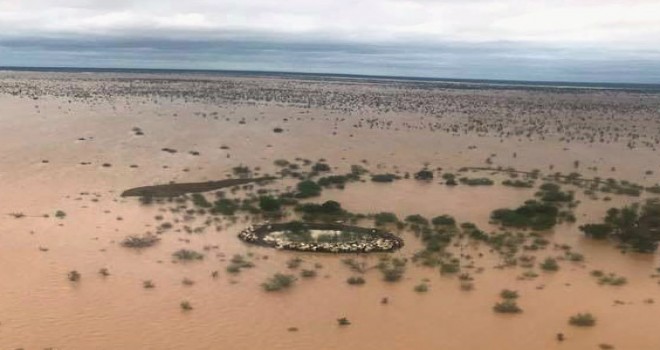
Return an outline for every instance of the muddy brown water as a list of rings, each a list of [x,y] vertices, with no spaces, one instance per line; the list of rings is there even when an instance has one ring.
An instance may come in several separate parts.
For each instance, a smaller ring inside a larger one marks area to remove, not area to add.
[[[235,237],[249,223],[241,219],[217,232],[212,225],[202,233],[166,232],[155,247],[139,250],[124,249],[117,243],[127,235],[155,231],[157,214],[172,222],[174,215],[120,196],[123,189],[154,183],[207,181],[224,177],[236,165],[260,166],[262,175],[277,171],[271,162],[279,158],[325,158],[341,172],[365,158],[372,172],[416,171],[426,163],[452,171],[464,166],[479,166],[493,152],[499,165],[545,170],[551,162],[558,170],[571,171],[575,158],[599,170],[582,172],[608,178],[614,165],[616,177],[652,184],[657,178],[644,175],[644,170],[658,168],[659,155],[647,150],[630,150],[621,144],[596,145],[575,143],[569,146],[548,140],[529,143],[470,135],[459,137],[421,131],[354,130],[348,125],[338,127],[338,135],[330,137],[336,115],[324,110],[303,111],[285,106],[213,106],[176,100],[154,103],[136,98],[95,103],[69,102],[62,98],[43,97],[37,102],[3,94],[0,184],[0,277],[0,349],[114,349],[547,349],[595,349],[604,342],[622,349],[656,349],[660,346],[658,305],[645,302],[648,298],[660,301],[658,279],[650,277],[658,266],[657,257],[621,253],[610,244],[583,239],[576,226],[600,218],[608,208],[633,202],[635,198],[614,196],[612,202],[594,201],[582,196],[577,210],[578,224],[562,224],[546,235],[553,243],[568,244],[586,256],[585,263],[560,262],[560,272],[544,273],[534,280],[519,280],[523,268],[496,269],[500,261],[484,247],[466,247],[476,257],[473,291],[461,291],[456,277],[441,276],[437,270],[409,264],[403,281],[386,284],[377,270],[367,271],[364,286],[350,286],[344,281],[355,274],[340,262],[342,256],[285,252],[246,245]],[[391,211],[403,216],[417,213],[430,217],[446,213],[490,231],[496,229],[487,221],[492,209],[515,206],[532,197],[534,190],[487,187],[446,187],[437,180],[427,184],[406,179],[392,184],[360,183],[348,185],[345,190],[325,190],[322,199],[334,199],[353,212]],[[303,269],[322,264],[315,279],[299,279],[292,289],[278,293],[265,293],[259,285],[274,272],[289,272],[285,262],[294,257],[303,258]],[[516,289],[524,312],[518,315],[499,315],[491,311],[502,288]],[[599,286],[588,273],[595,268],[627,277],[627,286]],[[252,253],[255,266],[234,276],[224,271],[232,255]],[[569,315],[589,311],[597,317],[597,326],[584,329],[568,326]],[[183,247],[205,252],[204,261],[173,262],[171,253]],[[407,245],[393,256],[408,257],[422,246],[411,233],[402,233]],[[232,123],[194,117],[193,111],[218,111],[233,118]],[[285,118],[299,115],[302,119],[289,122],[283,135],[271,132]],[[74,268],[82,274],[80,282],[70,283],[65,275]],[[412,288],[428,278],[429,292],[416,294]],[[562,254],[551,247],[537,253],[539,259]],[[379,255],[355,257],[375,266]],[[188,300],[195,309],[183,313],[178,303]],[[353,324],[340,328],[335,319],[346,316]],[[200,218],[174,225],[204,226]],[[138,138],[130,130],[138,125],[146,134]],[[143,289],[142,281],[151,279],[157,288]],[[61,220],[52,216],[57,209],[68,214]],[[160,151],[164,146],[179,150],[176,155]],[[181,284],[183,277],[196,281],[191,287]],[[97,271],[107,267],[111,275],[103,278]],[[554,339],[558,332],[566,334],[563,344]],[[247,125],[236,124],[237,116],[249,119]],[[17,212],[27,214],[19,220],[7,214]],[[273,184],[283,189],[296,182]],[[412,115],[400,115],[401,120],[418,118]],[[390,299],[386,306],[379,303],[384,296]],[[192,150],[200,152],[200,157],[186,154]],[[219,278],[210,277],[218,269]]]

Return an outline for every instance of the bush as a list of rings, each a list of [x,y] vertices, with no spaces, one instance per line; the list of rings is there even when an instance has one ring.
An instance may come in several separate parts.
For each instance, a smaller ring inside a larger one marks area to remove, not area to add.
[[[263,196],[259,198],[259,208],[264,211],[269,212],[275,212],[280,210],[281,208],[281,202],[277,199],[273,197],[269,196]]]
[[[317,272],[315,270],[303,269],[300,274],[302,278],[311,278],[316,276],[317,274]]]
[[[238,210],[238,206],[234,201],[227,199],[220,199],[214,203],[214,207],[211,209],[212,213],[225,215],[229,216],[234,215],[237,210]]]
[[[180,304],[181,309],[185,311],[189,311],[193,309],[193,308],[189,301],[182,301]]]
[[[330,200],[323,203],[324,204],[307,203],[300,205],[296,207],[296,211],[302,212],[306,214],[317,214],[332,215],[336,215],[344,213],[341,207],[341,204],[335,201]]]
[[[290,288],[294,283],[296,279],[293,275],[289,275],[277,273],[270,278],[266,282],[262,283],[262,287],[265,291],[269,292],[278,291]]]
[[[144,236],[129,236],[124,239],[121,243],[122,246],[130,248],[141,248],[150,247],[157,243],[161,239],[153,235],[146,235]]]
[[[416,173],[415,172],[414,178],[417,180],[432,180],[434,177],[434,175],[432,171],[425,169],[423,169]]]
[[[75,282],[79,281],[81,277],[81,275],[78,271],[74,270],[71,270],[67,275],[67,277],[70,281]]]
[[[330,166],[328,164],[322,163],[316,163],[316,164],[312,166],[312,170],[316,172],[326,172],[331,170]]]
[[[307,198],[319,196],[322,190],[322,189],[318,184],[313,181],[309,180],[305,180],[297,184],[297,191],[298,189],[297,198]]]
[[[541,263],[540,264],[540,268],[546,271],[555,271],[559,270],[559,266],[557,263],[556,259],[549,257],[548,257]]]
[[[419,284],[414,287],[414,291],[420,293],[424,293],[428,291],[429,289],[427,284],[423,283]]]
[[[194,193],[193,195],[192,193],[192,201],[194,205],[200,207],[204,208],[208,208],[212,207],[212,204],[208,201],[204,195],[198,193]]]
[[[173,253],[172,255],[176,258],[180,260],[200,260],[204,258],[204,255],[193,250],[183,249],[182,249]]]
[[[519,296],[517,292],[512,290],[505,289],[501,291],[500,296],[504,299],[517,299]]]
[[[429,223],[428,219],[418,214],[414,214],[416,215],[410,215],[405,218],[405,221],[412,224],[416,224],[422,226],[427,226]]]
[[[330,176],[322,177],[318,179],[318,185],[322,186],[323,187],[328,187],[332,186],[343,187],[345,184],[350,179],[346,176],[340,175],[332,175]]]
[[[377,174],[372,176],[370,181],[383,183],[392,182],[398,178],[396,175],[392,174]]]
[[[502,185],[511,187],[520,188],[531,188],[534,186],[534,182],[532,181],[512,180],[503,180]]]
[[[493,307],[493,310],[498,313],[518,313],[522,312],[522,310],[517,304],[514,300],[508,299],[501,302],[496,303]]]
[[[486,178],[470,178],[464,177],[459,179],[459,181],[463,184],[470,186],[490,186],[494,184],[493,180]]]
[[[531,228],[535,230],[548,230],[556,225],[559,211],[556,207],[548,204],[541,203],[531,200],[514,210],[508,209],[498,209],[492,212],[491,219],[498,222],[503,226],[521,228]]]
[[[569,324],[574,325],[572,326],[587,327],[591,327],[595,325],[596,324],[596,320],[594,316],[592,314],[588,313],[579,313],[569,318]]]
[[[613,227],[608,224],[587,224],[579,226],[579,229],[583,232],[589,237],[596,239],[604,239],[608,237],[613,231]]]
[[[352,276],[347,279],[347,283],[351,285],[361,285],[365,283],[366,282],[364,278],[359,276]]]
[[[596,238],[604,238],[609,236],[613,236],[634,250],[641,253],[653,253],[657,248],[660,237],[660,199],[649,199],[641,206],[637,204],[619,209],[615,208],[609,209],[603,223],[597,224],[589,224],[581,226],[580,229],[587,235]]]
[[[383,212],[379,213],[374,216],[376,226],[380,226],[386,224],[396,223],[399,221],[397,217],[394,213],[386,212]]]
[[[446,215],[440,215],[442,216],[437,216],[432,219],[432,224],[438,226],[455,226],[456,222],[454,218],[452,216]]]

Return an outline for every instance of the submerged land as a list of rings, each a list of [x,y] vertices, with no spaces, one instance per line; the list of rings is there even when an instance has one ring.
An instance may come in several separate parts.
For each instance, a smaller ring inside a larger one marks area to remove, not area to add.
[[[657,250],[660,228],[660,92],[642,88],[514,85],[327,77],[105,72],[56,72],[0,71],[1,189],[0,216],[0,349],[211,349],[496,349],[656,349],[660,343],[655,327],[659,320],[660,266]],[[333,246],[360,251],[352,254]]]

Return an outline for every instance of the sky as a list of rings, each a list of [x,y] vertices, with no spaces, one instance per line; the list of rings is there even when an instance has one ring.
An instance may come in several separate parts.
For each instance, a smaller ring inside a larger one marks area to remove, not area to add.
[[[0,0],[0,66],[143,68],[246,70],[279,71],[449,78],[558,81],[660,83],[660,0],[494,0],[270,0]]]

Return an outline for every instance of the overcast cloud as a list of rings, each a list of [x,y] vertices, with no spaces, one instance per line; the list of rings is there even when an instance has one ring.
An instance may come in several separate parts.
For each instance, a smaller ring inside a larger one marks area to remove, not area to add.
[[[248,0],[237,1],[217,0],[0,0],[0,65],[228,69],[271,70],[498,79],[607,81],[660,83],[660,1],[632,0],[530,1],[438,0],[290,0],[282,1]]]

